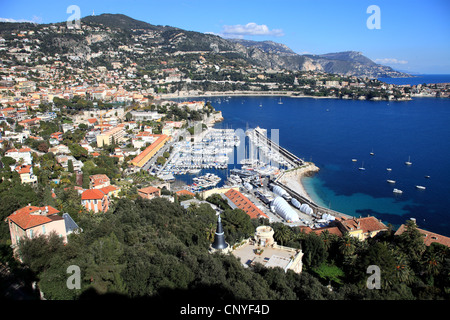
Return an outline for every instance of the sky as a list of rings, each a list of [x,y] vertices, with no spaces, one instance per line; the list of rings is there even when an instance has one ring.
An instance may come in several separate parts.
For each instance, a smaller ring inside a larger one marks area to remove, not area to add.
[[[58,1],[40,0],[0,0],[0,21],[30,21],[38,23],[50,23],[66,21],[74,13],[66,9],[72,5],[79,6],[81,17],[93,14],[98,15],[104,13],[121,13],[135,19],[158,25],[167,25],[193,31],[216,34],[226,38],[240,38],[259,41],[269,40],[284,44],[299,54],[321,54],[345,51],[359,51],[375,62],[390,66],[397,70],[413,73],[434,74],[450,74],[450,0],[398,0],[394,1],[380,0],[210,0],[98,0],[62,0]]]

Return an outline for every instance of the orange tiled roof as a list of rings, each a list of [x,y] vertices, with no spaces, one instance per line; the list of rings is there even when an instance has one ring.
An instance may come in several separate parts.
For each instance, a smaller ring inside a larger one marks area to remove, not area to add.
[[[187,190],[179,190],[181,191],[177,191],[176,194],[179,195],[186,195],[195,196],[195,194]]]
[[[99,200],[104,198],[105,194],[101,189],[87,189],[82,193],[81,198],[83,200]]]
[[[31,228],[35,226],[51,222],[52,221],[57,220],[59,216],[57,217],[48,217],[59,213],[58,210],[50,206],[39,207],[33,206],[26,206],[16,211],[7,218],[12,221],[24,230]],[[31,214],[40,210],[42,213],[40,214]],[[47,208],[49,212],[45,212]]]
[[[340,237],[343,235],[341,231],[340,231],[338,227],[327,227],[315,229],[311,229],[311,228],[307,226],[305,227],[301,226],[303,227],[300,227],[300,230],[305,233],[308,234],[312,232],[317,233],[315,234],[319,235],[324,232],[327,231],[331,234],[334,234]]]
[[[450,238],[442,235],[418,228],[417,229],[420,233],[424,235],[424,238],[423,238],[425,245],[429,246],[430,244],[435,242],[450,247]],[[402,224],[395,233],[395,235],[400,235],[407,230],[407,226],[404,224]]]
[[[119,188],[115,186],[111,185],[109,186],[104,187],[99,189],[106,194],[109,194],[107,193],[112,192],[118,190]]]
[[[136,165],[142,160],[154,149],[162,143],[163,143],[168,136],[163,134],[159,136],[156,141],[155,141],[142,152],[130,162]]]
[[[148,194],[156,192],[159,192],[159,189],[155,187],[151,186],[147,187],[137,190],[139,191],[137,192],[139,192],[143,193]]]
[[[32,166],[30,165],[24,165],[20,166],[18,166],[14,169],[20,174],[30,173]]]
[[[249,215],[252,219],[257,218],[263,217],[268,218],[268,216],[266,215],[258,208],[246,197],[240,192],[233,189],[229,189],[224,195],[228,198],[240,209],[241,209]]]
[[[388,228],[383,223],[376,218],[372,216],[368,217],[349,219],[344,219],[339,222],[344,226],[345,230],[362,230],[363,233],[366,233],[379,230],[385,230]]]

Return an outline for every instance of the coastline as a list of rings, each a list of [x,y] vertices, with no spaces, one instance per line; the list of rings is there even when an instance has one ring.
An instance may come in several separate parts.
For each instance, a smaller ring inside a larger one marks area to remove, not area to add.
[[[155,96],[155,99],[159,100],[170,99],[197,98],[218,97],[237,96],[245,97],[243,96],[254,97],[259,97],[263,96],[272,97],[276,96],[278,97],[283,96],[293,98],[300,98],[323,99],[352,100],[361,100],[361,99],[348,99],[342,98],[335,96],[316,96],[299,94],[295,91],[268,91],[270,92],[262,91],[210,91],[206,93],[199,93],[173,94],[167,94]],[[393,102],[400,101],[410,101],[413,99],[410,97],[396,100],[382,99],[372,99],[369,101],[388,101]],[[364,98],[363,101],[367,101]]]
[[[302,178],[310,175],[321,170],[313,163],[309,163],[305,166],[304,166],[284,172],[277,180],[291,189],[296,192],[303,197],[309,200],[310,202],[315,203],[315,202],[312,198],[307,192],[302,182]]]

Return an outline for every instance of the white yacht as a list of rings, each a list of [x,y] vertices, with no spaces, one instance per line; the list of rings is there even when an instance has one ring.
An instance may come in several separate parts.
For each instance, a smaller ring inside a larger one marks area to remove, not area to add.
[[[399,189],[395,188],[393,190],[394,193],[401,194],[403,193],[403,191]]]
[[[394,180],[387,180],[388,183],[395,184],[396,181]]]
[[[412,163],[409,155],[408,161],[405,162],[406,165],[411,165]]]
[[[425,187],[420,185],[416,185],[417,190],[418,189],[424,190],[427,188]]]

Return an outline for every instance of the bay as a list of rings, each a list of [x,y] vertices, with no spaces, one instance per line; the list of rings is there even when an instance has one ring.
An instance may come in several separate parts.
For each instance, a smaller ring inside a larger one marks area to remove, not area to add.
[[[450,183],[450,125],[450,100],[435,98],[415,98],[411,101],[396,102],[282,97],[279,105],[280,97],[235,96],[225,97],[192,98],[188,100],[209,100],[216,109],[222,111],[224,121],[215,125],[216,128],[246,129],[258,126],[270,130],[279,130],[279,144],[306,161],[313,161],[321,170],[312,177],[303,179],[306,190],[317,203],[353,216],[373,215],[395,227],[414,217],[420,227],[450,237]],[[393,193],[393,188],[404,190],[400,196]],[[410,156],[412,166],[404,165]],[[426,186],[425,190],[416,189],[416,185]],[[387,183],[387,179],[396,180],[394,185]],[[357,170],[364,163],[365,171]]]

